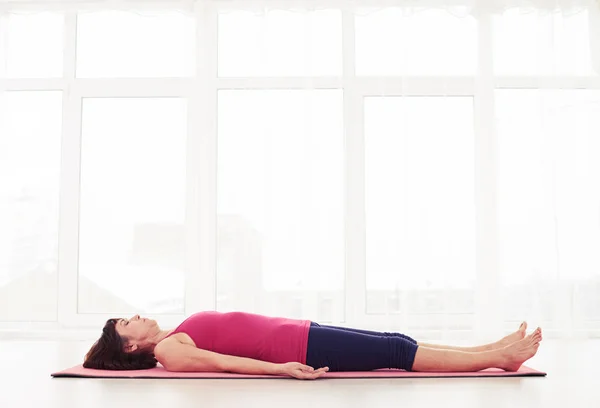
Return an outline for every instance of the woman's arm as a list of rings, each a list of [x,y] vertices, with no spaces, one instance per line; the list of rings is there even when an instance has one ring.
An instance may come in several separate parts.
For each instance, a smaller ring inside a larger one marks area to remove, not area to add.
[[[263,374],[274,375],[281,374],[279,365],[272,363],[246,358],[236,357],[212,352],[194,347],[194,346],[182,343],[173,339],[173,341],[166,340],[160,343],[156,348],[154,352],[157,359],[168,371],[177,371],[198,372],[202,371],[213,372],[234,372],[248,374]]]
[[[154,351],[156,358],[168,371],[189,372],[230,372],[243,374],[266,375],[289,375],[296,378],[307,379],[316,379],[329,369],[325,368],[317,370],[302,364],[293,362],[282,364],[278,364],[252,359],[221,354],[197,348],[192,345],[186,344],[172,338],[164,341],[157,345]]]

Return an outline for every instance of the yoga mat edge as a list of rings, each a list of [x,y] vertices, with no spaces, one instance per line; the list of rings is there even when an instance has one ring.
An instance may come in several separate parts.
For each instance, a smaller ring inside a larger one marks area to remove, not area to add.
[[[79,365],[62,371],[56,372],[50,375],[55,378],[104,378],[139,379],[291,379],[291,377],[285,376],[259,375],[252,375],[228,373],[212,373],[204,372],[190,373],[168,372],[161,367],[147,370],[131,371],[113,371],[86,369]],[[508,377],[544,377],[548,374],[523,365],[518,372],[506,372],[502,370],[492,369],[475,372],[469,372],[435,373],[407,372],[400,370],[379,370],[364,372],[337,372],[327,373],[319,379],[332,379],[399,378],[477,378]]]

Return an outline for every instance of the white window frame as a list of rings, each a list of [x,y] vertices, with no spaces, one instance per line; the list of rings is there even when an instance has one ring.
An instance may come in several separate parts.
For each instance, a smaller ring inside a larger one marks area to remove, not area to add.
[[[64,123],[68,125],[63,132],[63,167],[61,173],[61,208],[59,270],[59,324],[68,327],[82,327],[95,326],[115,316],[107,313],[89,314],[78,314],[78,238],[81,123],[81,108],[83,98],[105,97],[185,97],[188,102],[187,146],[186,225],[185,300],[183,314],[147,314],[151,318],[159,319],[165,327],[175,326],[186,316],[196,311],[213,309],[215,304],[216,258],[216,219],[214,215],[216,207],[216,87],[212,78],[216,77],[216,49],[206,45],[216,40],[216,19],[209,18],[204,5],[196,3],[194,13],[197,21],[196,40],[197,60],[206,62],[196,65],[195,78],[159,79],[75,79],[76,13],[68,13],[66,22],[65,69],[66,85]],[[213,199],[199,199],[206,196]]]
[[[84,98],[118,97],[142,98],[147,97],[177,97],[186,98],[190,107],[198,105],[198,84],[196,78],[166,79],[75,79],[75,50],[77,26],[77,16],[75,12],[67,12],[66,17],[65,33],[64,81],[63,85],[64,99],[61,180],[59,244],[59,273],[58,322],[60,326],[69,328],[98,326],[116,314],[108,313],[90,313],[82,314],[78,312],[78,289],[79,275],[78,271],[79,225],[81,135],[82,105]],[[201,122],[196,115],[188,115],[187,164],[186,173],[188,177],[186,189],[186,247],[185,294],[185,313],[173,314],[147,314],[151,318],[159,318],[164,325],[171,326],[178,324],[190,308],[197,307],[199,302],[194,302],[195,297],[189,295],[190,288],[198,285],[193,282],[199,275],[190,271],[198,270],[199,257],[192,256],[198,253],[199,241],[198,192],[199,176],[202,172],[200,164],[205,162],[191,157],[198,144],[198,138],[191,136],[201,134],[200,126]]]
[[[469,77],[356,77],[355,72],[354,17],[351,9],[342,7],[343,74],[339,77],[301,77],[219,78],[217,70],[218,11],[224,7],[247,7],[250,2],[230,2],[226,3],[212,2],[193,2],[193,11],[197,20],[197,60],[196,77],[176,79],[75,79],[76,10],[66,12],[64,68],[64,77],[60,79],[0,79],[0,90],[62,90],[64,94],[60,206],[58,313],[57,326],[75,328],[96,326],[114,315],[104,314],[81,314],[77,313],[80,152],[82,99],[90,97],[187,97],[189,106],[187,152],[187,254],[185,276],[185,311],[181,314],[149,316],[160,319],[165,326],[174,326],[185,316],[196,311],[214,309],[216,305],[216,280],[217,106],[218,90],[246,89],[343,89],[344,132],[345,138],[345,319],[335,324],[365,327],[379,327],[400,326],[411,319],[405,314],[372,315],[366,313],[364,109],[364,96],[472,96],[475,102],[476,218],[477,265],[476,308],[487,319],[474,322],[479,330],[488,331],[503,323],[502,317],[493,314],[501,300],[494,289],[498,279],[496,245],[496,179],[494,115],[494,89],[515,88],[581,88],[600,89],[600,77],[570,77],[554,78],[494,76],[492,64],[492,31],[490,15],[478,14],[479,46],[479,73]],[[472,315],[446,316],[444,324],[463,324],[472,320]],[[23,323],[9,324],[0,322],[0,329],[8,327],[25,327]],[[306,311],[314,309],[312,297],[307,295]],[[331,0],[331,7],[340,8],[340,2]],[[164,3],[165,9],[179,5]],[[265,2],[257,1],[255,5],[260,8]],[[95,7],[88,3],[86,10]]]

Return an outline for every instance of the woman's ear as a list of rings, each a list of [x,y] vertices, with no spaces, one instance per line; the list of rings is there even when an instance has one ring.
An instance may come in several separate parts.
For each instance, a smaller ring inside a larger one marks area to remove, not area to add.
[[[130,353],[135,351],[139,349],[138,348],[137,344],[128,344],[126,345],[125,346],[125,352],[126,352]]]

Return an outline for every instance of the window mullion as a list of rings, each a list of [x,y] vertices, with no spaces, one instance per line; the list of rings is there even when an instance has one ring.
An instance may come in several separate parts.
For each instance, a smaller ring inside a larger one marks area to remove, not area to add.
[[[216,87],[217,75],[218,16],[216,8],[203,2],[194,4],[196,20],[196,76],[193,86],[188,114],[188,178],[188,186],[187,245],[185,297],[185,313],[189,314],[202,310],[214,310],[216,306],[216,288],[217,216],[216,212],[217,190],[217,95]]]
[[[475,119],[475,186],[476,221],[476,249],[475,320],[475,328],[477,335],[486,338],[491,336],[500,329],[502,320],[500,304],[499,278],[497,244],[497,190],[496,186],[497,158],[494,106],[493,40],[492,31],[492,15],[488,12],[480,10],[478,14],[478,73],[475,83],[475,99],[474,103]]]
[[[81,136],[81,96],[75,86],[76,42],[77,38],[77,16],[75,12],[67,12],[65,17],[64,53],[63,60],[63,80],[66,84],[63,94],[63,123],[61,151],[60,208],[58,274],[58,321],[61,326],[77,326],[82,323],[78,317],[78,302],[79,278],[78,263],[79,241],[79,227]]]
[[[345,164],[345,306],[345,322],[352,324],[360,324],[366,320],[366,282],[365,241],[365,178],[363,112],[363,99],[359,92],[355,71],[355,25],[354,14],[349,10],[344,10],[342,14],[343,72],[344,96],[343,106],[344,112]]]

